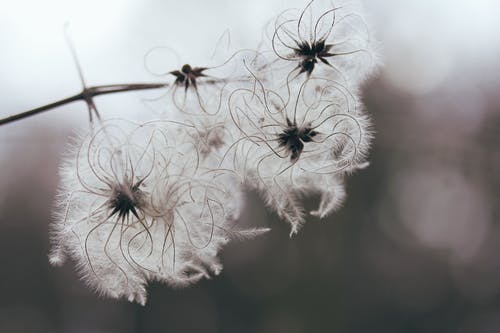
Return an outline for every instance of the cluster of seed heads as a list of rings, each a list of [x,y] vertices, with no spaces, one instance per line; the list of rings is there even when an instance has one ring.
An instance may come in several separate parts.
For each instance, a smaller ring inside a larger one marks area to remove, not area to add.
[[[258,49],[237,51],[215,65],[192,66],[185,63],[180,69],[164,71],[167,82],[154,85],[119,85],[84,88],[84,93],[74,98],[88,102],[90,112],[99,115],[90,132],[78,134],[62,166],[59,199],[54,212],[52,263],[59,264],[68,256],[77,262],[79,272],[87,284],[103,295],[145,303],[147,281],[162,281],[173,286],[185,286],[222,271],[217,252],[230,240],[253,238],[270,230],[260,223],[253,226],[240,226],[238,218],[244,203],[241,193],[249,189],[259,192],[267,206],[291,226],[291,235],[296,234],[308,218],[301,197],[310,192],[320,193],[318,207],[309,214],[323,219],[341,206],[345,196],[344,179],[351,173],[368,165],[367,155],[371,139],[370,122],[359,96],[361,86],[377,67],[375,45],[358,3],[353,0],[333,1],[312,0],[303,9],[283,11],[266,29],[266,36]],[[146,88],[161,88],[167,90],[159,97],[145,102],[158,118],[138,123],[126,120],[103,120],[91,98],[99,94]]]

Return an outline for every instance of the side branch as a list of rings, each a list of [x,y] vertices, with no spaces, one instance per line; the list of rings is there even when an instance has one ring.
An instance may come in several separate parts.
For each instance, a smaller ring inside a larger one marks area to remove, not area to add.
[[[140,90],[156,89],[168,87],[169,83],[158,83],[148,84],[126,84],[104,85],[90,87],[86,88],[80,93],[64,99],[30,110],[4,118],[0,120],[0,126],[35,115],[42,112],[77,101],[84,101],[88,104],[90,103],[93,97],[107,94]]]

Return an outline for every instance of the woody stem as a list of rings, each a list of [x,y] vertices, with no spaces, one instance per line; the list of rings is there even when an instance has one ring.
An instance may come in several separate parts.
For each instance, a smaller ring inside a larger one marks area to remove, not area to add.
[[[83,101],[87,102],[96,96],[115,93],[139,90],[157,89],[166,87],[170,84],[164,83],[140,83],[138,84],[125,84],[103,85],[83,88],[82,92],[77,94],[34,109],[29,110],[24,112],[9,116],[0,120],[0,126],[38,114],[76,101]]]

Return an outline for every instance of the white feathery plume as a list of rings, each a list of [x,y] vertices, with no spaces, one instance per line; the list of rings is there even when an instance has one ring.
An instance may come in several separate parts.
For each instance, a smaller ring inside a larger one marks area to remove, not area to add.
[[[181,117],[205,117],[218,114],[225,105],[225,100],[234,83],[248,81],[249,75],[241,64],[243,60],[253,62],[258,56],[257,51],[247,49],[234,51],[230,51],[230,40],[229,33],[225,32],[218,41],[213,56],[204,64],[181,63],[179,59],[171,69],[172,64],[167,62],[162,67],[169,68],[153,74],[157,76],[167,76],[172,84],[162,96],[151,100],[154,109],[167,111],[159,114],[167,114],[170,119],[173,111],[179,111]],[[148,66],[148,59],[156,54],[166,51],[172,53],[169,47],[157,47],[150,50],[145,57],[146,68],[152,73]],[[181,58],[176,54],[176,58]]]
[[[154,280],[164,282],[172,286],[186,286],[212,274],[218,274],[223,267],[217,257],[219,249],[231,238],[260,235],[268,229],[235,230],[234,225],[239,213],[241,199],[237,193],[230,193],[222,182],[215,182],[213,176],[204,176],[198,172],[199,156],[195,147],[183,133],[183,128],[177,123],[150,123],[139,125],[124,121],[112,121],[88,136],[77,138],[70,154],[61,168],[61,183],[53,230],[53,249],[49,260],[54,264],[61,264],[68,253],[76,262],[82,279],[100,294],[115,298],[125,297],[129,300],[144,304],[146,300],[146,282]]]
[[[324,218],[341,203],[345,195],[343,188],[343,176],[347,173],[366,166],[366,156],[371,139],[368,118],[363,114],[359,100],[353,93],[346,93],[329,80],[316,78],[308,78],[300,86],[290,85],[287,90],[288,97],[282,98],[278,91],[268,89],[258,80],[257,89],[242,88],[234,91],[229,98],[230,114],[235,126],[240,133],[240,139],[231,147],[234,158],[227,158],[227,168],[232,168],[242,175],[247,184],[259,190],[268,204],[283,218],[292,225],[292,234],[297,232],[305,217],[300,201],[300,194],[318,190],[322,195],[320,206],[313,214]]]
[[[261,67],[279,80],[292,81],[301,77],[314,75],[336,80],[345,85],[356,87],[372,74],[378,66],[378,46],[372,35],[372,30],[367,22],[361,3],[356,0],[313,0],[308,2],[304,8],[287,10],[278,15],[268,28],[267,37],[263,44],[261,51],[266,54],[270,54],[271,61]]]
[[[237,223],[242,204],[241,185],[255,189],[261,194],[266,204],[291,225],[291,235],[297,233],[307,217],[302,202],[303,196],[312,193],[320,194],[319,206],[308,213],[322,219],[340,207],[346,197],[344,181],[349,174],[368,165],[367,156],[372,138],[370,119],[366,114],[360,97],[360,86],[378,67],[377,46],[358,0],[311,0],[302,10],[286,10],[274,20],[271,32],[259,51],[243,50],[231,53],[225,60],[211,59],[205,67],[184,64],[155,74],[169,76],[171,85],[155,106],[167,110],[169,119],[139,124],[124,120],[107,121],[90,133],[76,137],[61,167],[61,182],[54,214],[50,263],[61,265],[68,256],[76,262],[80,276],[92,288],[102,295],[146,304],[148,281],[159,281],[175,287],[185,286],[219,273],[223,267],[217,254],[228,241],[249,239],[267,232],[267,228],[239,229]],[[224,34],[217,44],[216,56],[229,53],[229,34]],[[146,68],[151,56],[161,48],[153,48],[145,57]]]

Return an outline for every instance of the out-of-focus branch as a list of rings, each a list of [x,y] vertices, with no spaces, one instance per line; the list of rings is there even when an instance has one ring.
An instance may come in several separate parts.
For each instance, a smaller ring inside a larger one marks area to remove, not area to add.
[[[125,84],[103,85],[90,87],[86,87],[79,93],[70,97],[33,109],[7,117],[0,120],[0,125],[4,125],[9,123],[29,117],[55,108],[64,105],[77,101],[83,101],[87,103],[87,105],[93,105],[92,99],[96,96],[114,93],[125,92],[137,90],[143,90],[164,88],[170,85],[167,83],[141,83],[137,84]]]

